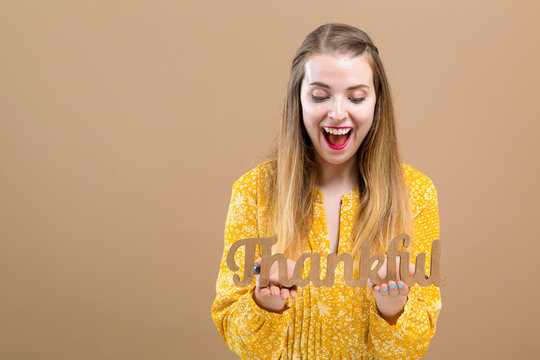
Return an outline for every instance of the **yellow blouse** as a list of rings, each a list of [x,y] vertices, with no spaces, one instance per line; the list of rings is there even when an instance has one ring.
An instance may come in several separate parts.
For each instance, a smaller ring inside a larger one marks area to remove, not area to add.
[[[367,287],[351,287],[344,282],[344,267],[341,261],[336,269],[334,286],[330,287],[316,287],[311,283],[307,286],[299,288],[296,299],[288,299],[284,313],[273,313],[258,307],[252,296],[255,285],[255,277],[249,287],[237,287],[232,281],[234,273],[226,266],[227,252],[232,243],[240,239],[270,237],[267,209],[267,192],[270,177],[275,168],[275,159],[257,166],[234,182],[224,233],[224,250],[216,285],[216,296],[211,309],[211,314],[216,326],[229,348],[244,359],[419,359],[424,355],[436,330],[436,323],[441,307],[440,289],[433,284],[427,287],[413,286],[403,312],[395,325],[391,325],[379,316],[372,290]],[[402,164],[413,211],[416,243],[415,248],[410,248],[412,263],[418,253],[426,252],[426,275],[430,270],[430,254],[431,242],[440,236],[437,192],[430,178],[406,164]],[[316,190],[313,197],[315,209],[313,227],[309,235],[310,247],[321,254],[321,278],[324,278],[326,258],[330,251],[322,192]],[[350,237],[355,213],[359,205],[359,190],[357,186],[342,196],[338,254],[345,252],[351,253]],[[240,269],[237,273],[242,277],[244,272],[244,247],[239,247],[234,258]],[[256,245],[256,258],[261,257],[260,245]],[[303,252],[311,252],[310,248],[305,247]],[[304,269],[304,278],[310,269]]]

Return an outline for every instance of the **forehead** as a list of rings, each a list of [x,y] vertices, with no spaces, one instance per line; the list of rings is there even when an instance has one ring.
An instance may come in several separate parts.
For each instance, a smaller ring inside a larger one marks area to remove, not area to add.
[[[367,57],[363,55],[352,57],[345,55],[316,54],[309,57],[304,66],[304,77],[302,87],[307,86],[313,82],[321,82],[329,85],[332,89],[337,90],[345,89],[350,86],[361,84],[365,84],[373,89],[373,73]]]

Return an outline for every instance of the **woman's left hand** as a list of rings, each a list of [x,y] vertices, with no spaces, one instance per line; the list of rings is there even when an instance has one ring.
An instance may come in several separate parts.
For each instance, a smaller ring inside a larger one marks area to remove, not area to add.
[[[384,296],[391,296],[407,295],[410,290],[406,283],[400,280],[400,276],[399,272],[400,266],[400,259],[399,255],[396,259],[396,267],[397,271],[396,274],[397,278],[395,280],[391,280],[387,283],[383,283],[379,285],[375,284],[368,277],[368,286],[373,290],[375,295]],[[385,258],[384,262],[380,269],[378,270],[378,274],[381,279],[385,279],[387,274],[387,259]],[[409,262],[409,276],[413,276],[415,271],[415,265]],[[377,264],[376,261],[372,266],[372,270]]]
[[[381,284],[375,284],[368,278],[368,285],[373,291],[379,312],[384,319],[391,324],[395,324],[401,314],[408,299],[407,295],[411,291],[407,284],[400,280],[399,271],[397,271],[397,278]],[[378,274],[381,279],[385,279],[387,272],[387,261],[386,258],[381,268],[379,269]],[[413,277],[415,270],[415,265],[409,262],[409,275]],[[396,257],[396,269],[400,269],[400,257]],[[376,263],[371,267],[374,268]]]

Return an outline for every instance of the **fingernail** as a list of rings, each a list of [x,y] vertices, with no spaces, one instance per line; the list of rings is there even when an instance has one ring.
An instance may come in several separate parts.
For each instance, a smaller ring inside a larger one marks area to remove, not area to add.
[[[398,283],[398,287],[401,288],[403,288],[403,284],[402,283]]]
[[[392,287],[392,289],[396,287],[396,285],[395,284],[391,284],[390,287],[391,289]]]

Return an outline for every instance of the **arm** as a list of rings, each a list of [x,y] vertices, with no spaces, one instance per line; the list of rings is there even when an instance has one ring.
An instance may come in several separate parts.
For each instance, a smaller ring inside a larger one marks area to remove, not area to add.
[[[284,349],[291,311],[288,307],[281,313],[270,312],[258,307],[253,298],[253,291],[255,287],[255,277],[250,286],[242,287],[237,287],[232,280],[234,273],[227,267],[226,262],[228,250],[235,241],[246,238],[255,238],[259,236],[257,222],[257,172],[250,172],[234,183],[225,228],[225,244],[216,285],[216,296],[211,309],[212,318],[217,328],[230,349],[244,358],[251,359],[255,358],[274,359],[279,358]],[[235,255],[235,260],[240,269],[238,273],[243,277],[245,248],[240,246]],[[261,256],[259,246],[256,246],[256,258]]]
[[[436,331],[436,324],[441,308],[441,296],[439,288],[433,285],[426,287],[414,285],[409,294],[403,312],[399,317],[396,324],[391,325],[380,316],[373,294],[369,290],[370,306],[369,339],[371,350],[375,355],[390,359],[418,359],[424,356],[428,348],[430,342]],[[430,180],[425,193],[427,204],[413,220],[415,231],[415,245],[411,255],[411,260],[415,262],[416,254],[426,252],[426,276],[430,273],[431,242],[435,239],[440,238],[440,228],[437,193],[433,184]]]

